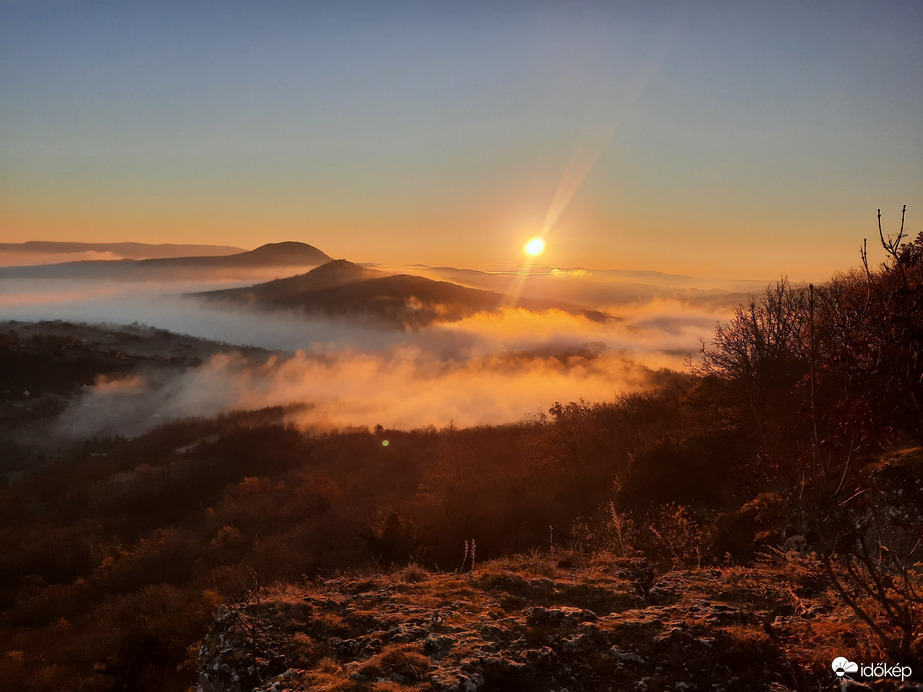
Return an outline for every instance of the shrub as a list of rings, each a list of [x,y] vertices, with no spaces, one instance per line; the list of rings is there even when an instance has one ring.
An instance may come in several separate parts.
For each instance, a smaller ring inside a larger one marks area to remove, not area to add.
[[[404,564],[414,561],[419,555],[421,548],[418,539],[418,531],[413,522],[403,516],[395,509],[380,511],[375,522],[361,531],[360,536],[365,542],[368,550],[376,560],[384,564]]]
[[[640,534],[642,541],[641,549],[645,552],[654,564],[662,569],[687,569],[701,566],[701,557],[702,533],[698,523],[692,517],[686,507],[674,504],[667,504],[648,516],[647,530]]]

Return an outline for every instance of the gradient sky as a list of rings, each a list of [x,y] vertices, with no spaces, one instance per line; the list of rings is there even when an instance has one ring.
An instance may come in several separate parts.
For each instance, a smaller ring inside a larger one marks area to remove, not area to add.
[[[300,240],[354,261],[443,264],[483,268],[522,261],[521,244],[544,228],[547,263],[749,277],[825,278],[832,270],[857,264],[861,239],[877,235],[875,212],[881,207],[887,230],[895,230],[904,203],[914,235],[923,217],[923,2],[831,2],[357,2],[73,0],[0,1],[0,233],[3,241],[56,240],[218,243],[250,248],[269,241]]]

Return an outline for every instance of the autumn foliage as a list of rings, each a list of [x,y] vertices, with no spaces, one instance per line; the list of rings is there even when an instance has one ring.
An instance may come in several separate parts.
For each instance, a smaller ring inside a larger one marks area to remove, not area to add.
[[[0,641],[0,688],[45,690],[184,690],[194,682],[197,645],[217,610],[257,576],[262,584],[306,580],[334,572],[420,565],[439,571],[473,569],[469,546],[476,543],[477,561],[539,550],[559,556],[558,563],[576,565],[586,553],[607,552],[641,560],[652,573],[714,565],[746,564],[793,548],[815,557],[801,568],[825,580],[874,625],[880,650],[911,658],[920,656],[919,541],[909,540],[923,529],[923,487],[899,496],[895,489],[914,480],[923,421],[923,234],[906,243],[902,231],[896,241],[881,235],[888,257],[882,268],[848,271],[819,286],[797,286],[783,280],[744,306],[707,341],[691,373],[665,376],[659,389],[606,402],[555,403],[545,415],[513,425],[467,429],[369,430],[311,433],[286,425],[282,409],[171,422],[136,438],[101,437],[44,462],[16,449],[0,492]],[[415,675],[425,668],[425,659],[406,646],[383,652],[374,665]],[[6,334],[0,347],[24,363],[45,346],[21,349],[15,334]]]

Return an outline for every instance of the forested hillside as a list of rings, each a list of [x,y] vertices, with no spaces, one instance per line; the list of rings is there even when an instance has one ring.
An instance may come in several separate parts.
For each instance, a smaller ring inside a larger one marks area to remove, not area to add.
[[[548,578],[560,596],[562,585],[620,579],[628,601],[598,605],[609,615],[674,603],[653,585],[694,583],[700,597],[731,598],[732,582],[749,585],[732,594],[742,618],[686,618],[690,631],[736,644],[710,656],[728,671],[709,673],[727,689],[815,689],[831,680],[831,654],[903,663],[923,673],[923,547],[923,233],[909,243],[902,234],[881,240],[889,256],[881,268],[860,267],[814,287],[777,282],[718,328],[688,373],[663,373],[657,389],[604,402],[560,402],[539,417],[503,427],[309,431],[291,426],[284,408],[168,422],[137,438],[97,437],[50,456],[8,441],[0,499],[0,641],[0,688],[46,690],[187,690],[199,681],[199,646],[217,614],[239,613],[241,633],[256,620],[255,600],[295,588],[347,598],[370,589],[329,584],[337,576],[429,583],[430,596],[470,578],[489,591],[520,573],[529,584],[507,594],[495,616],[523,619],[516,627],[545,628],[535,607],[553,606],[553,598],[527,579]],[[403,651],[413,672],[382,659],[389,640],[375,640],[364,653],[342,651],[319,636],[296,663],[302,671],[326,665],[315,689],[432,689],[433,650]],[[0,345],[3,366],[45,356],[63,379],[66,368],[125,371],[135,362],[80,346],[82,357],[66,361],[9,328]],[[254,649],[240,653],[256,684],[293,669],[295,660],[272,659],[270,635],[242,636]],[[513,667],[479,670],[481,689],[528,689],[537,672]],[[8,391],[6,410],[24,423],[54,414]],[[616,637],[594,654],[599,676],[615,669],[616,648],[631,646]],[[676,641],[642,637],[653,660]],[[566,651],[550,625],[540,632],[552,651]],[[572,597],[570,606],[594,610],[592,599]],[[756,654],[775,663],[753,672]],[[567,689],[599,689],[577,678]],[[661,678],[679,680],[671,668]]]

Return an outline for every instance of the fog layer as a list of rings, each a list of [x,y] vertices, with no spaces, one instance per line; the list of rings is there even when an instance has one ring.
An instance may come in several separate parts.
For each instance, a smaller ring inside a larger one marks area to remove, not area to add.
[[[557,401],[602,401],[664,381],[663,368],[681,371],[729,308],[724,302],[692,301],[677,297],[653,297],[643,304],[635,300],[609,308],[618,319],[604,324],[555,310],[538,314],[513,307],[411,332],[391,330],[356,321],[310,318],[302,314],[220,308],[181,296],[185,293],[220,286],[214,282],[189,284],[0,281],[0,310],[4,319],[51,320],[117,324],[139,323],[240,346],[256,346],[278,352],[265,360],[236,352],[218,355],[195,367],[140,371],[120,380],[102,379],[86,391],[58,420],[58,431],[81,436],[102,430],[134,435],[153,425],[186,416],[211,416],[225,411],[302,403],[291,419],[307,427],[381,426],[406,428],[453,423],[460,426],[514,422],[546,410]]]

